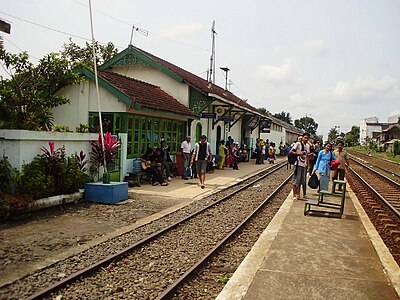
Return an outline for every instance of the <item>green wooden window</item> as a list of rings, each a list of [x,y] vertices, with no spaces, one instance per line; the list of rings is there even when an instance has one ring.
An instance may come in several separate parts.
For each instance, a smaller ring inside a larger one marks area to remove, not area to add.
[[[113,134],[114,135],[118,135],[121,131],[122,121],[121,114],[119,113],[102,113],[102,119],[103,131],[104,133],[109,132]],[[96,113],[90,113],[89,118],[89,128],[90,132],[100,132],[100,126],[99,115],[96,111]]]
[[[149,147],[154,148],[160,147],[161,140],[165,140],[170,149],[170,153],[173,154],[180,150],[180,145],[184,138],[184,134],[185,122],[180,121],[142,116],[138,116],[129,116],[128,119],[127,133],[128,137],[128,150],[127,152],[128,158],[142,156]]]
[[[126,131],[127,135],[127,157],[129,158],[142,156],[146,151],[148,147],[155,148],[160,147],[161,140],[165,140],[169,148],[171,154],[174,154],[180,150],[180,143],[184,140],[185,132],[185,122],[181,121],[145,116],[117,113],[102,113],[103,129],[104,133],[108,131],[115,135]],[[90,113],[89,118],[90,132],[100,132],[99,125],[99,117],[98,113]]]

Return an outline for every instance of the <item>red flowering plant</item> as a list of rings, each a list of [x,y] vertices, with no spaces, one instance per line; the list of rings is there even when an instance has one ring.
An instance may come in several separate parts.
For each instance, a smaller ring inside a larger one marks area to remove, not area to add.
[[[85,161],[86,155],[82,150],[81,150],[79,155],[76,154],[75,157],[77,161],[77,163],[79,167],[82,172],[86,172],[86,167],[85,167],[88,161],[86,159]]]
[[[90,158],[90,163],[92,164],[91,171],[92,173],[96,172],[99,177],[100,166],[102,166],[107,170],[111,168],[116,161],[118,153],[118,149],[120,145],[120,141],[114,136],[109,132],[104,133],[104,150],[103,152],[102,137],[100,133],[98,139],[98,140],[90,142],[92,146],[92,150],[90,153],[91,157]]]
[[[42,156],[48,163],[50,168],[53,168],[60,164],[62,164],[65,160],[65,147],[63,146],[56,149],[55,148],[55,143],[54,141],[50,141],[49,143],[48,141],[49,146],[49,150],[43,146],[41,147],[41,151],[45,152]],[[52,170],[50,170],[50,173],[52,173]]]

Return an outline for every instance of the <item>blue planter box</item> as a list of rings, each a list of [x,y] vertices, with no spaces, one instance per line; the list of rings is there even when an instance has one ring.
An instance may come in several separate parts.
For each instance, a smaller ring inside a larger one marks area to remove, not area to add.
[[[128,199],[128,182],[112,182],[108,184],[104,184],[99,182],[97,183],[89,183],[85,184],[85,200],[92,202],[97,202],[109,204],[114,204],[121,201]]]

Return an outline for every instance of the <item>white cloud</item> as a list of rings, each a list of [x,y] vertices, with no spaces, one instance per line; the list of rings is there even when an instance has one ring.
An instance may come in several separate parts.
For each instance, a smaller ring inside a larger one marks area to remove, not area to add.
[[[282,56],[284,53],[284,48],[281,46],[277,46],[273,51],[273,53],[277,56]]]
[[[326,54],[326,42],[323,40],[317,39],[319,40],[310,40],[303,43],[303,47],[307,53],[317,56],[322,56]]]
[[[202,30],[203,26],[199,23],[190,23],[192,24],[181,25],[171,28],[162,32],[162,35],[167,37],[170,38],[174,38],[174,39],[187,37],[192,35]]]
[[[305,93],[298,92],[298,93],[290,95],[289,98],[292,103],[296,106],[300,105],[304,105],[307,106],[306,104],[311,101],[311,97],[307,95],[303,94]]]
[[[295,65],[293,60],[290,58],[285,58],[282,65],[275,66],[271,65],[263,65],[259,67],[259,72],[260,76],[266,79],[274,81],[283,81],[288,80],[293,76],[294,70]]]
[[[389,115],[389,117],[400,115],[400,110],[396,110],[392,111]]]
[[[381,78],[361,77],[357,77],[354,81],[350,82],[346,82],[342,81],[337,82],[336,86],[334,90],[334,95],[345,102],[354,103],[375,103],[383,101],[391,100],[400,99],[400,83],[398,79],[389,76],[385,76]]]

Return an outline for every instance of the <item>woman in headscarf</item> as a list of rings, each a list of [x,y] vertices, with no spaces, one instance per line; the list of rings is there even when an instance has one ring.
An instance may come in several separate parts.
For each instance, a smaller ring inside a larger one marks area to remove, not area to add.
[[[325,148],[321,150],[318,154],[317,160],[314,167],[314,171],[317,170],[318,172],[320,182],[320,186],[318,191],[323,190],[327,191],[329,189],[330,173],[331,175],[330,163],[331,161],[336,159],[335,155],[334,155],[332,150],[333,150],[332,144],[329,141],[325,146]]]

